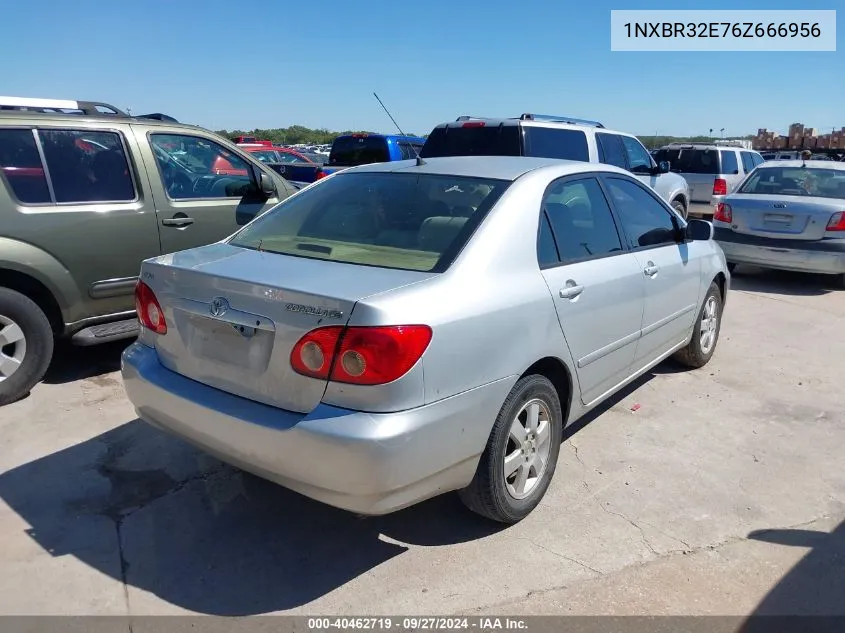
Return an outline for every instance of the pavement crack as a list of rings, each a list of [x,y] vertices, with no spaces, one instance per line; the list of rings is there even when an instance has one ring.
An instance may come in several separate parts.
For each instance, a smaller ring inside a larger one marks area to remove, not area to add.
[[[694,548],[689,543],[678,537],[663,530],[652,524],[642,520],[639,521],[639,522],[650,527],[659,533],[671,539],[680,543],[686,547],[686,551],[690,551]]]
[[[572,448],[576,459],[582,468],[582,484],[585,489],[588,493],[591,493],[590,487],[586,480],[587,469],[586,465],[580,456],[577,444],[573,441],[570,440],[569,444]]]
[[[195,475],[178,482],[170,488],[142,502],[127,509],[118,515],[121,521],[122,521],[159,500],[171,495],[179,492],[189,485],[199,481],[205,481],[227,470],[227,466],[223,463],[220,467],[204,472]]]
[[[131,615],[130,599],[127,580],[129,564],[125,557],[123,548],[122,529],[122,519],[114,519],[115,525],[121,580],[127,616]],[[131,622],[128,622],[129,631],[132,633],[132,627]]]
[[[516,537],[520,540],[525,541],[551,554],[575,564],[600,576],[604,574],[600,571],[579,560],[551,549],[527,537]]]
[[[618,517],[622,519],[639,531],[643,544],[656,556],[661,556],[654,548],[647,537],[645,532],[639,524],[632,520],[622,513],[611,510],[604,506],[601,502],[597,500],[598,505],[607,513]]]

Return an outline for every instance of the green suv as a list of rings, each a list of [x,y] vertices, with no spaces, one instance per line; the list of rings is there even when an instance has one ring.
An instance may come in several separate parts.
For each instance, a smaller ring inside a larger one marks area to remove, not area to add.
[[[90,345],[136,336],[134,290],[142,260],[218,241],[296,191],[288,181],[225,139],[199,127],[182,124],[163,114],[132,116],[104,103],[0,97],[0,406],[23,397],[41,380],[50,364],[56,338],[65,338],[78,345]]]

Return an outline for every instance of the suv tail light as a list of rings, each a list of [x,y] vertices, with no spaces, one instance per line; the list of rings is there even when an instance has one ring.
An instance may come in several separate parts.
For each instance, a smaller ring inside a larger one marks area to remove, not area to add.
[[[142,326],[157,333],[162,335],[167,333],[167,327],[164,315],[160,305],[151,288],[143,282],[137,281],[135,292],[135,297],[136,309],[139,322]]]
[[[826,227],[826,231],[845,231],[845,211],[839,212],[833,214],[830,219]]]
[[[323,179],[321,178],[327,177],[327,175],[323,170],[319,169],[318,169],[316,173],[316,180]]]
[[[428,347],[432,336],[431,328],[424,325],[404,325],[400,326],[354,327],[333,326],[318,328],[309,332],[298,341],[291,352],[291,366],[296,372],[307,376],[339,382],[363,385],[376,385],[389,383],[405,375],[416,363]]]
[[[714,182],[712,195],[727,195],[727,184],[725,179],[719,178],[715,178]]]
[[[728,223],[732,223],[732,209],[729,204],[723,203],[721,202],[717,204],[716,209],[714,213],[714,221],[719,221]]]
[[[463,128],[470,128],[485,127],[486,123],[483,121],[467,121],[469,122],[464,122],[462,125]]]

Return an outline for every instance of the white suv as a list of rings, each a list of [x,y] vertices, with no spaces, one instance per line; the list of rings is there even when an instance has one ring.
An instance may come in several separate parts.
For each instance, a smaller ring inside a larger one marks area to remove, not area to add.
[[[524,114],[519,117],[497,119],[462,116],[455,121],[441,124],[433,129],[421,151],[422,158],[448,156],[491,155],[544,157],[614,165],[628,170],[670,204],[682,217],[686,218],[690,200],[689,186],[682,176],[670,172],[668,163],[657,163],[638,139],[633,135],[608,129],[598,122],[560,116]]]

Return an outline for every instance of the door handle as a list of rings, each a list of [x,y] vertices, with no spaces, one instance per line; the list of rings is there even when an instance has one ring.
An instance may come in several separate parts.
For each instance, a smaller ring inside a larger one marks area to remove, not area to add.
[[[652,277],[656,275],[659,269],[652,261],[649,261],[643,271],[645,275]]]
[[[178,227],[184,227],[190,225],[194,223],[194,219],[186,216],[184,217],[175,217],[168,219],[163,219],[161,223],[163,226]]]
[[[582,293],[584,289],[584,285],[576,285],[570,281],[566,287],[562,288],[559,292],[561,298],[570,299],[574,299]]]

